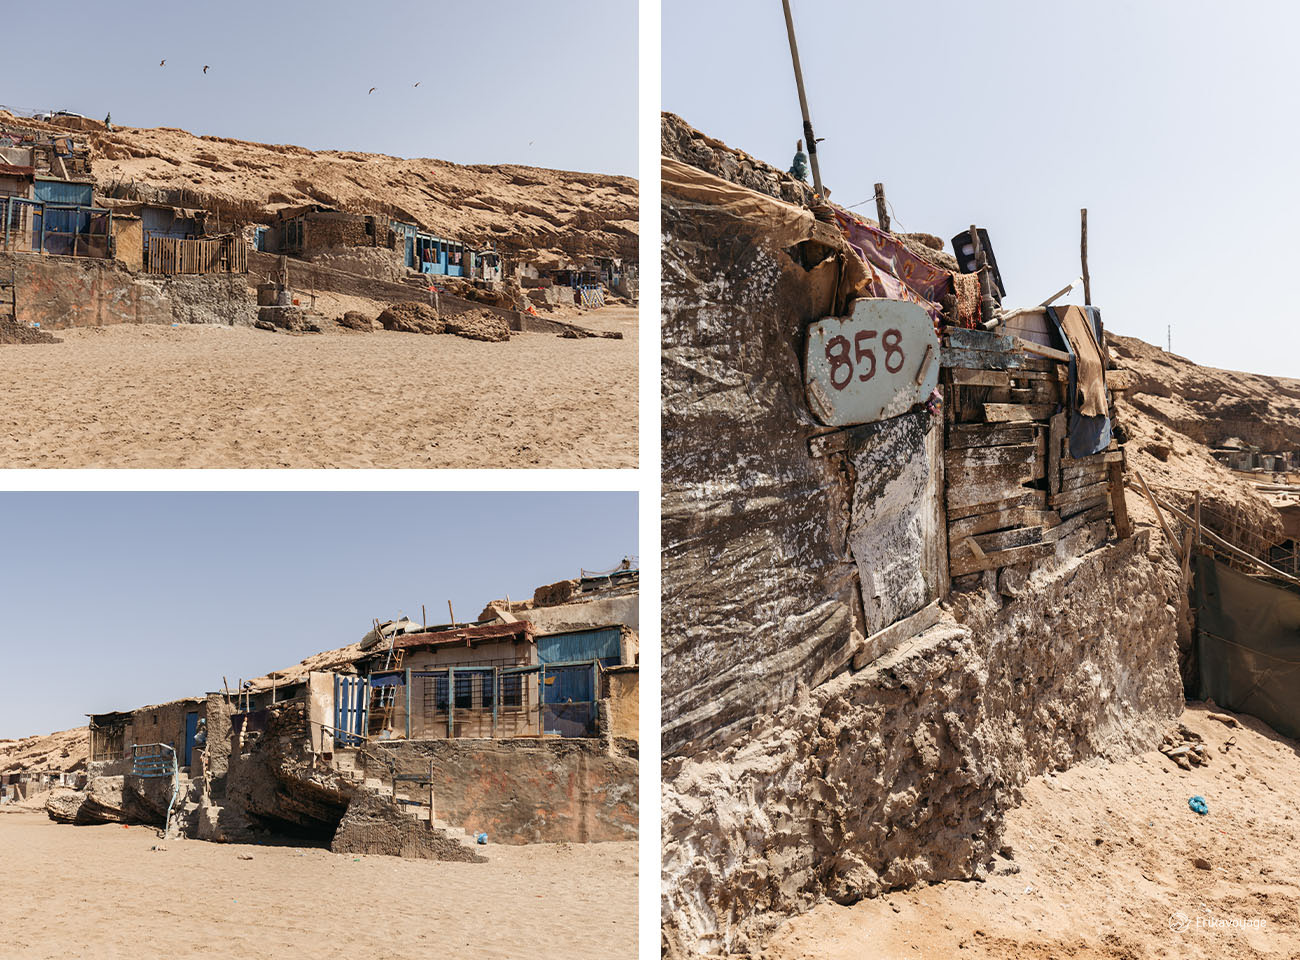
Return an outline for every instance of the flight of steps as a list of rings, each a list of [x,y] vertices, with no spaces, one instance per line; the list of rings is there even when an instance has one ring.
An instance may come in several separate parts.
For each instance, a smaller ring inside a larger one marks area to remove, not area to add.
[[[200,802],[202,795],[202,786],[199,781],[193,780],[183,769],[178,778],[178,793],[173,814],[173,828],[184,836],[195,836],[197,832]]]
[[[426,801],[421,805],[397,803],[391,799],[393,794],[391,786],[376,776],[368,775],[361,768],[356,749],[336,748],[333,758],[333,767],[336,772],[359,788],[374,793],[396,805],[407,816],[419,822],[428,824],[480,856],[485,854],[486,848],[476,843],[474,836],[464,829],[453,825],[435,817],[430,819],[431,812],[427,806],[427,789],[414,790],[411,784],[401,784],[398,790],[398,800],[403,798]]]

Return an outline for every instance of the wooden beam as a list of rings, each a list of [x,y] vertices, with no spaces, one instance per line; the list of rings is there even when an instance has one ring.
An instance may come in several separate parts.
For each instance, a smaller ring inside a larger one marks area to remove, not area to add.
[[[1035,431],[1031,424],[1014,423],[1004,424],[969,423],[957,423],[951,425],[948,432],[947,445],[948,450],[963,448],[1021,444],[1029,443],[1035,441]]]
[[[1040,510],[1028,507],[1014,507],[952,521],[949,526],[949,540],[955,541],[985,533],[1011,528],[1031,526],[1047,529],[1060,523],[1060,516],[1054,511]]]
[[[952,384],[959,385],[1001,387],[1009,387],[1011,382],[1011,376],[1008,372],[1000,370],[987,370],[952,368]]]
[[[1035,459],[1041,459],[1045,452],[1045,444],[1041,442],[1032,442],[1023,444],[951,449],[944,452],[945,468],[956,470],[964,468],[1032,464]]]
[[[1085,305],[1091,305],[1090,280],[1088,266],[1088,239],[1087,208],[1081,208],[1081,256],[1082,276],[1084,291]]]
[[[1131,538],[1133,531],[1132,524],[1128,514],[1123,481],[1123,463],[1117,460],[1107,463],[1110,499],[1113,512],[1117,536],[1120,540]]]
[[[952,576],[957,576],[1015,565],[1050,556],[1056,551],[1053,543],[1037,543],[1011,549],[986,554],[980,558],[968,556],[955,560],[950,560],[950,571]]]
[[[1300,579],[1281,571],[1262,560],[1240,549],[1217,535],[1210,530],[1202,527],[1201,535],[1204,539],[1237,557],[1259,567],[1271,575],[1300,586]],[[1195,521],[1171,505],[1165,504],[1166,508],[1174,516],[1192,528]],[[1160,505],[1156,504],[1158,511]],[[1153,496],[1149,498],[1154,500]]]
[[[1144,494],[1153,507],[1162,530],[1167,540],[1176,557],[1181,556],[1182,546],[1179,540],[1175,538],[1168,525],[1159,504],[1147,485],[1140,471],[1135,470],[1135,475]]]
[[[895,649],[903,643],[919,635],[930,628],[942,618],[943,611],[937,599],[915,613],[901,619],[866,638],[853,655],[853,670],[859,670]]]
[[[1048,437],[1048,465],[1047,472],[1049,484],[1049,493],[1054,495],[1060,492],[1060,464],[1065,432],[1065,412],[1061,411],[1050,418]]]
[[[1043,421],[1048,420],[1053,414],[1056,404],[1021,404],[999,403],[984,403],[983,410],[986,422],[1020,422]]]
[[[961,505],[948,503],[947,511],[950,521],[978,515],[983,515],[1014,508],[1027,507],[1042,510],[1046,505],[1046,491],[1026,488],[1022,493],[1002,499],[974,504]]]

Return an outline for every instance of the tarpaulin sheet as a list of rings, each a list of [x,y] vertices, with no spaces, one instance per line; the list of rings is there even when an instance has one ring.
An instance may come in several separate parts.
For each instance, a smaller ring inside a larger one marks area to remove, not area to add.
[[[1058,311],[1062,331],[1069,340],[1077,365],[1077,385],[1075,397],[1080,413],[1085,416],[1106,415],[1108,410],[1105,393],[1105,381],[1102,355],[1092,323],[1082,307],[1075,305],[1068,305]]]
[[[1208,556],[1196,555],[1195,587],[1197,610],[1197,650],[1199,674],[1199,696],[1232,710],[1255,716],[1286,737],[1300,738],[1300,592],[1241,573]]]
[[[1103,340],[1099,309],[1092,307],[1072,307],[1048,307],[1046,315],[1070,355],[1067,390],[1068,435],[1070,456],[1076,458],[1086,457],[1107,449],[1112,438],[1111,422],[1106,407],[1101,414],[1089,415],[1082,412],[1080,399],[1078,351],[1062,324],[1067,310],[1078,310],[1092,329],[1094,346]],[[1104,402],[1104,372],[1102,385]]]

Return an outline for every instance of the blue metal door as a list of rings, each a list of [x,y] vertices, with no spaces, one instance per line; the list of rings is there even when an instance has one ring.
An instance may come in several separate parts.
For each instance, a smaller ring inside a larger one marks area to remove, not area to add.
[[[335,675],[334,685],[335,695],[335,738],[339,745],[344,746],[358,745],[366,735],[369,697],[369,684],[366,678],[352,677]]]
[[[198,714],[195,710],[186,713],[185,726],[184,760],[183,765],[187,767],[191,765],[192,755],[197,729]]]

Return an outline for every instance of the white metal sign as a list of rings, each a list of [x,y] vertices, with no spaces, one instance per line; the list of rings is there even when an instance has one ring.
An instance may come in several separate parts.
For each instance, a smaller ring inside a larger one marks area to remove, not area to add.
[[[848,317],[829,317],[815,322],[808,328],[804,368],[806,394],[811,409],[821,422],[830,426],[844,426],[877,421],[902,414],[926,399],[938,384],[939,349],[930,315],[918,304],[899,300],[866,298],[854,300]]]

